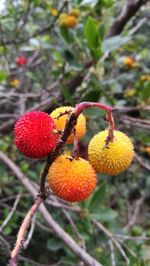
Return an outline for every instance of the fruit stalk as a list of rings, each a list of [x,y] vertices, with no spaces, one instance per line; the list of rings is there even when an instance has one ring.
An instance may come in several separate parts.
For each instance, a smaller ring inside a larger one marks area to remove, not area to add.
[[[111,112],[113,109],[113,108],[104,104],[99,103],[95,102],[82,102],[78,104],[77,103],[75,110],[75,115],[79,116],[80,113],[85,109],[87,109],[91,107],[96,107],[101,109],[107,112]]]
[[[73,156],[76,160],[77,159],[79,158],[79,144],[76,132],[76,131],[75,127],[73,130],[74,140]]]
[[[114,136],[115,124],[114,119],[112,114],[113,108],[104,104],[93,102],[81,102],[80,104],[76,105],[75,114],[78,115],[85,109],[92,107],[97,107],[105,111],[106,111],[106,118],[109,123],[109,128],[108,137],[106,139],[106,147],[108,146],[109,142],[113,140]]]
[[[108,135],[106,139],[106,143],[105,147],[108,147],[109,142],[112,141],[113,141],[114,137],[115,124],[114,119],[112,113],[113,112],[108,111],[106,114],[106,119],[109,123],[109,126]]]

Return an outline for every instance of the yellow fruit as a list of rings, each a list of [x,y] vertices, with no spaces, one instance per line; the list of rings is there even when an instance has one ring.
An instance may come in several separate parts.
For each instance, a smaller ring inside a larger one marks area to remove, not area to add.
[[[150,75],[142,75],[140,78],[140,80],[145,81],[150,81]]]
[[[124,65],[128,66],[129,68],[133,68],[138,66],[137,62],[131,57],[129,56],[125,56],[127,57],[124,57],[123,61]]]
[[[80,16],[80,10],[76,8],[72,9],[69,13],[69,15],[73,16],[77,18]]]
[[[59,23],[61,27],[71,28],[75,28],[77,24],[77,19],[76,17],[71,15],[67,15],[66,13],[62,13],[59,18]]]
[[[136,89],[134,88],[128,88],[126,89],[125,90],[123,95],[125,99],[126,98],[134,96],[136,93]]]
[[[68,119],[68,114],[66,114],[62,116],[57,119],[57,118],[60,114],[70,110],[73,111],[74,109],[73,107],[67,106],[62,106],[64,107],[60,107],[54,110],[50,115],[54,120],[56,127],[57,130],[64,130],[66,123],[67,117]],[[86,131],[86,121],[84,116],[82,115],[84,114],[80,114],[78,118],[77,123],[75,127],[76,128],[76,132],[78,140],[79,140],[85,135]],[[68,144],[73,143],[74,137],[73,139],[73,134],[71,134],[68,139],[67,142]]]
[[[92,165],[97,172],[103,173],[111,175],[116,175],[122,172],[128,168],[132,161],[134,156],[134,148],[132,143],[128,137],[123,133],[119,131],[115,130],[114,132],[114,136],[115,136],[114,140],[108,144],[108,148],[104,148],[105,144],[105,141],[108,135],[108,130],[106,130],[99,133],[93,137],[89,144],[88,150],[88,154],[89,160]]]
[[[58,16],[58,10],[53,7],[50,7],[49,10],[53,17],[54,16]]]
[[[59,18],[59,23],[61,27],[67,27],[67,19],[68,15],[66,13],[62,13]]]
[[[15,88],[19,88],[20,86],[20,80],[16,79],[14,79],[10,81],[10,86],[14,87]]]
[[[74,202],[78,202],[86,199],[92,193],[96,186],[96,181],[97,179],[95,171],[89,162],[81,158],[78,159],[78,160],[71,157],[67,155],[62,155],[58,157],[55,160],[52,164],[49,169],[48,176],[48,182],[50,187],[55,194],[59,197],[67,201]]]

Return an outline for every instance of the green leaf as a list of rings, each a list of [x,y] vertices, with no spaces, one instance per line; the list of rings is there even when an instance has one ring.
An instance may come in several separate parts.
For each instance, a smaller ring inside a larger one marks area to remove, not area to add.
[[[63,52],[63,55],[66,63],[66,60],[69,64],[73,64],[75,61],[74,62],[75,57],[74,59],[74,55],[69,49],[65,49]]]
[[[116,211],[115,211],[110,208],[98,208],[98,210],[91,213],[90,216],[95,219],[96,219],[102,222],[107,222],[111,220],[114,220],[117,216],[118,215]]]
[[[29,164],[27,162],[23,161],[22,161],[20,166],[20,170],[21,168],[22,172],[27,173],[27,172],[29,168]]]
[[[64,97],[68,102],[69,103],[72,105],[74,105],[74,102],[72,98],[71,94],[68,89],[67,87],[63,86],[61,88],[62,93]]]
[[[3,231],[4,235],[10,235],[12,231],[12,228],[9,226],[8,226],[4,228]]]
[[[98,1],[99,0],[83,0],[81,3],[81,5],[90,5],[92,7],[96,6],[96,5]]]
[[[146,81],[144,84],[144,86],[143,90],[141,90],[142,99],[144,100],[148,100],[150,97],[150,81]]]
[[[102,4],[104,8],[105,7],[111,7],[112,6],[114,1],[112,0],[102,0]],[[99,1],[100,3],[101,1],[101,0]]]
[[[31,80],[35,80],[36,82],[37,78],[36,75],[32,72],[31,71],[27,71],[26,76],[30,78]]]
[[[103,52],[109,52],[113,51],[117,49],[121,46],[128,42],[131,38],[130,36],[125,37],[119,36],[116,36],[109,38],[105,40],[104,41],[102,44],[102,48]]]
[[[95,210],[99,209],[100,204],[103,200],[105,196],[106,192],[106,184],[104,181],[95,191],[91,198],[91,200],[89,204],[89,210],[90,212],[94,212]]]
[[[99,35],[99,31],[97,26],[96,23],[92,17],[88,17],[88,18],[85,25],[84,29],[84,33],[86,38],[88,42],[89,48],[91,49],[100,48],[100,42]]]
[[[0,82],[6,81],[7,77],[8,77],[8,73],[5,71],[0,71]]]
[[[105,25],[103,24],[102,23],[99,29],[100,39],[103,40],[105,36],[106,32]]]
[[[91,54],[94,59],[100,59],[103,54],[103,53],[100,48],[96,48],[91,50]]]
[[[65,41],[69,44],[73,42],[73,39],[70,31],[66,28],[62,27],[60,33],[61,31],[61,35]]]
[[[82,100],[85,101],[90,101],[95,102],[99,100],[101,92],[100,90],[94,90],[87,92],[87,93]]]
[[[47,242],[47,249],[55,252],[62,248],[62,243],[59,239],[53,238],[51,240],[50,238]]]

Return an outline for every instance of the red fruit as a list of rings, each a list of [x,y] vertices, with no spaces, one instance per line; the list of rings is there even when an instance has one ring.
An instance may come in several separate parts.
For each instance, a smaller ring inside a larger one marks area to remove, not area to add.
[[[47,113],[39,111],[32,111],[34,112],[29,112],[20,117],[18,121],[16,122],[14,130],[15,138],[15,143],[18,149],[25,155],[31,158],[41,158],[47,156],[55,147],[58,139],[58,135],[57,135],[52,132],[55,127],[55,125],[53,120]]]
[[[27,58],[23,56],[19,56],[21,57],[17,57],[16,60],[16,64],[20,67],[26,64],[27,62]]]

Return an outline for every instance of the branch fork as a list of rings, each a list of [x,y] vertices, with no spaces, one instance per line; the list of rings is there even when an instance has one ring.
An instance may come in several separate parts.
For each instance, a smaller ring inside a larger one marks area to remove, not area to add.
[[[11,266],[16,266],[18,258],[20,251],[23,246],[27,232],[33,216],[41,204],[43,202],[44,202],[49,195],[49,193],[45,187],[46,177],[50,166],[60,153],[72,131],[73,131],[74,137],[74,143],[73,156],[75,159],[79,159],[79,150],[77,137],[75,127],[78,117],[84,109],[86,109],[92,107],[96,107],[102,109],[106,112],[106,116],[109,123],[109,133],[106,142],[107,146],[109,142],[113,140],[114,136],[113,132],[115,128],[114,120],[113,118],[112,111],[112,107],[107,106],[103,104],[92,102],[83,102],[77,105],[76,104],[75,110],[71,111],[67,120],[66,125],[60,136],[60,137],[54,150],[47,158],[46,164],[45,165],[42,171],[40,179],[40,191],[36,199],[34,204],[29,210],[19,230],[16,243],[14,248],[11,254],[10,265]],[[97,265],[102,265],[98,263]]]

